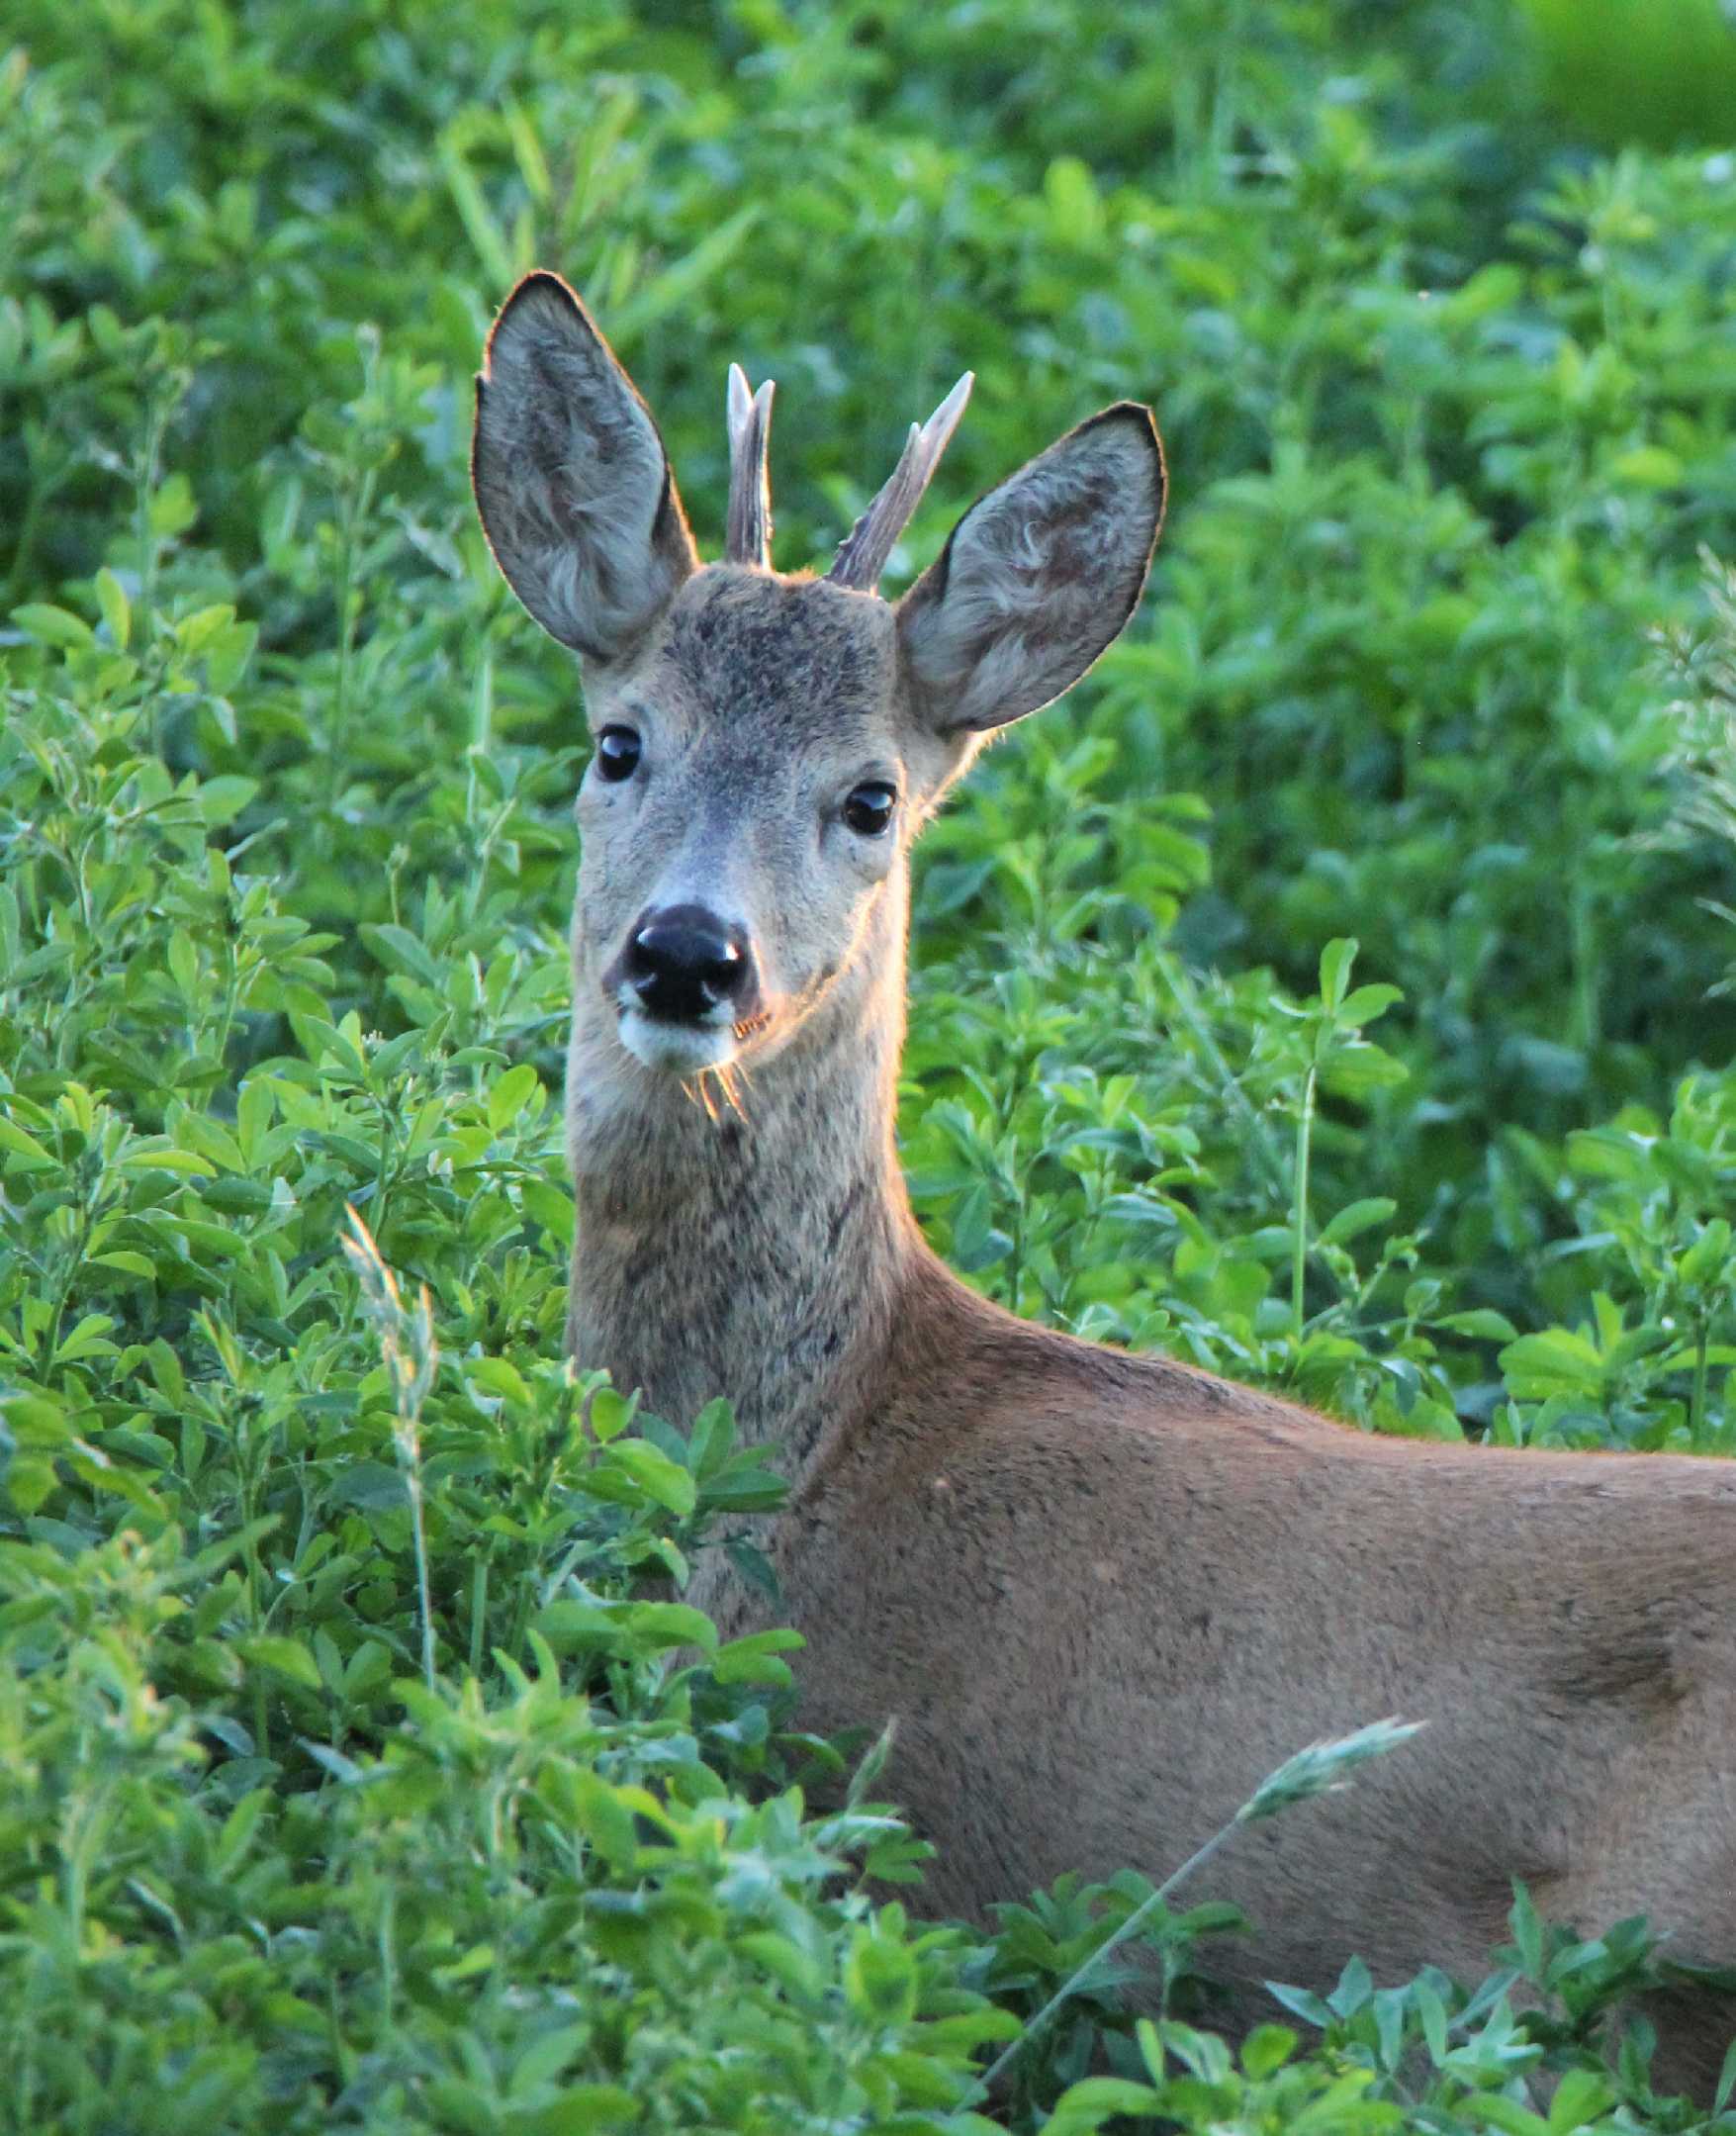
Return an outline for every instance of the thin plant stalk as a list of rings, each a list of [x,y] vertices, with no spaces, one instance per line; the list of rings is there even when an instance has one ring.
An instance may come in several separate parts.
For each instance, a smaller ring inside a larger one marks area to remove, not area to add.
[[[337,559],[335,574],[338,629],[335,678],[327,733],[325,811],[328,819],[336,813],[348,744],[356,632],[361,613],[356,585],[356,560],[360,531],[372,510],[376,477],[371,469],[356,476],[350,470],[339,487]]]
[[[1017,2038],[1010,2042],[981,2078],[982,2093],[986,2094],[1026,2048],[1043,2031],[1052,2014],[1079,1990],[1090,1974],[1123,1943],[1130,1939],[1160,1904],[1231,1838],[1238,1827],[1233,1818],[1200,1846],[1192,1855],[1143,1901],[1110,1936],[1087,1957],[1040,2008]]]
[[[1194,989],[1192,978],[1178,959],[1169,956],[1157,968],[1178,1013],[1217,1078],[1218,1093],[1235,1110],[1246,1133],[1248,1144],[1256,1152],[1273,1191],[1281,1194],[1286,1182],[1282,1155],[1259,1112],[1253,1106],[1216,1041]]]
[[[394,1439],[411,1512],[421,1634],[422,1673],[428,1690],[436,1686],[435,1653],[420,1467],[419,1417],[437,1368],[439,1350],[433,1334],[431,1298],[424,1284],[413,1310],[405,1307],[394,1275],[381,1256],[373,1237],[352,1205],[346,1210],[352,1234],[341,1242],[361,1286],[364,1304],[380,1333],[381,1351],[393,1386],[395,1406]]]
[[[1302,1105],[1298,1118],[1295,1153],[1293,1197],[1292,1305],[1294,1329],[1299,1342],[1304,1331],[1304,1305],[1311,1145],[1317,1082],[1317,1068],[1311,1065],[1305,1080]]]
[[[471,1623],[469,1656],[472,1676],[480,1676],[483,1659],[489,1578],[489,1561],[487,1555],[478,1555],[473,1568],[471,1602]]]
[[[160,382],[147,400],[142,438],[135,463],[135,530],[138,592],[136,607],[140,626],[142,647],[147,648],[153,643],[160,542],[151,522],[151,507],[161,474],[162,450],[170,417],[183,389],[177,381]],[[153,754],[162,756],[164,740],[161,691],[152,691],[150,702],[150,731]]]
[[[262,1633],[266,1622],[261,1603],[261,1594],[265,1581],[265,1573],[258,1551],[256,1538],[250,1535],[243,1554],[247,1570],[248,1619],[251,1631],[256,1636]],[[250,1670],[256,1754],[262,1758],[270,1758],[270,1713],[262,1671]],[[254,1518],[252,1480],[249,1476],[242,1507],[245,1528],[250,1529]]]
[[[972,2103],[984,2098],[1051,2019],[1112,1952],[1134,1935],[1157,1907],[1223,1846],[1241,1825],[1265,1819],[1292,1806],[1349,1785],[1344,1776],[1349,1769],[1402,1745],[1425,1724],[1390,1718],[1367,1725],[1345,1736],[1313,1744],[1292,1756],[1266,1777],[1230,1821],[1210,1837],[1160,1885],[1068,1977],[983,2074],[972,2096]]]
[[[435,1657],[418,1447],[413,1448],[408,1461],[404,1457],[402,1437],[400,1445],[411,1509],[421,1632],[422,1667],[425,1686],[431,1690],[435,1682]]]

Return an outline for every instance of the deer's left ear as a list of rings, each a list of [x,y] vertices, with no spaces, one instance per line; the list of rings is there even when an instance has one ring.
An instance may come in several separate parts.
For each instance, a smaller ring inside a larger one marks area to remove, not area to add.
[[[485,531],[504,577],[536,621],[585,659],[607,664],[629,654],[698,563],[659,434],[647,408],[578,298],[557,275],[538,271],[524,277],[504,304],[489,338],[485,367],[478,381],[472,480]]]
[[[944,552],[898,604],[898,624],[906,666],[923,716],[942,732],[979,731],[1004,725],[1051,701],[1081,677],[1130,619],[1144,585],[1162,516],[1166,478],[1159,438],[1149,409],[1122,402],[1085,421],[977,503],[957,525]]]

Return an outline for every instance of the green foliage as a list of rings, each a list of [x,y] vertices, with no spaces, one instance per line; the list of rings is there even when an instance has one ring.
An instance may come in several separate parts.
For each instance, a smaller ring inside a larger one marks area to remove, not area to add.
[[[1173,504],[1152,602],[1085,687],[997,749],[924,844],[904,1140],[923,1222],[959,1267],[1021,1311],[1286,1389],[1369,1430],[1731,1450],[1736,593],[1700,554],[1736,551],[1736,360],[1727,321],[1736,201],[1723,153],[1586,152],[1602,107],[1564,82],[1566,15],[1533,47],[1505,0],[1373,11],[1361,0],[920,7],[901,0],[257,2],[14,0],[0,74],[0,2124],[34,2130],[1042,2129],[1158,2118],[1183,2128],[1690,2126],[1648,2095],[1642,2025],[1609,2014],[1663,1964],[1635,1926],[1583,1945],[1514,1914],[1515,1957],[1482,1987],[1346,1981],[1231,2052],[1209,2033],[1215,1906],[1165,1910],[1161,1863],[1009,1902],[993,1933],[921,1924],[920,1844],[798,1726],[787,1632],[725,1643],[680,1597],[693,1549],[777,1497],[718,1405],[667,1423],[560,1352],[571,1221],[557,1121],[580,714],[570,669],[502,591],[465,496],[468,375],[510,276],[542,260],[582,285],[657,409],[702,537],[722,523],[724,361],[778,376],[779,561],[823,557],[960,361],[979,370],[977,401],[893,574],[925,563],[965,501],[1101,400],[1148,395],[1164,419]],[[1163,2007],[1143,2022],[1119,1994],[1131,1949]],[[1683,112],[1716,83],[1712,58],[1664,84]],[[981,2072],[1059,1994],[986,2100]]]
[[[1572,112],[1576,128],[1587,138],[1612,147],[1633,140],[1666,147],[1694,140],[1723,145],[1729,139],[1729,114],[1736,102],[1736,26],[1718,0],[1522,0],[1540,46],[1548,90],[1558,105]]]

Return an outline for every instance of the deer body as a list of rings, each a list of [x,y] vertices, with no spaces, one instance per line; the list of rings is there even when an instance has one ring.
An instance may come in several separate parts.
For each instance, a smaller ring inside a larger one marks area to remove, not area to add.
[[[1066,1871],[1169,1870],[1300,1744],[1399,1711],[1432,1725],[1349,1791],[1244,1831],[1214,1867],[1214,1889],[1255,1916],[1258,1943],[1226,1947],[1245,2019],[1261,2014],[1260,1978],[1327,1986],[1354,1951],[1390,1980],[1430,1961],[1478,1977],[1521,1876],[1543,1910],[1592,1930],[1645,1910],[1686,1960],[1736,1961],[1736,1467],[1683,1457],[1513,1452],[1378,1439],[1166,1359],[1129,1356],[1018,1321],[969,1292],[928,1251],[912,1218],[893,1144],[911,836],[989,731],[1064,690],[1122,626],[1142,585],[1161,507],[1161,457],[1142,410],[1106,411],[977,505],[896,610],[871,586],[959,408],[952,396],[823,580],[772,575],[764,456],[771,398],[732,384],[731,562],[699,568],[651,419],[575,299],[551,276],[530,277],[501,315],[479,403],[476,480],[485,525],[507,576],[538,619],[581,653],[598,755],[585,784],[567,1117],[578,1213],[569,1344],[677,1420],[721,1391],[791,1486],[763,1538],[799,1630],[804,1723],[825,1730],[898,1719],[891,1784],[937,1848],[928,1903],[973,1916]],[[1688,1990],[1659,2009],[1670,2076],[1709,2090],[1736,2007]],[[732,1633],[763,1608],[722,1565],[702,1566],[690,1595]]]

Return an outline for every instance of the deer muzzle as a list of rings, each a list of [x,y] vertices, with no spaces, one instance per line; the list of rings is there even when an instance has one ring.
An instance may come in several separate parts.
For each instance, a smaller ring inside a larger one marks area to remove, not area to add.
[[[738,1035],[761,1020],[761,992],[757,961],[745,929],[694,903],[648,909],[634,923],[624,947],[602,980],[621,1014],[623,1040],[649,1065],[688,1068],[729,1059]]]

